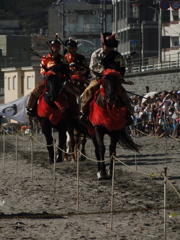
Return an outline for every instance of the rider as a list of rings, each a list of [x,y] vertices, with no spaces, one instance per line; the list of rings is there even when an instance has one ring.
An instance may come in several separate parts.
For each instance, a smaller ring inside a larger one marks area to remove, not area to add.
[[[126,84],[131,85],[134,83],[130,81],[128,82],[123,79],[123,77],[125,73],[125,62],[123,56],[117,51],[113,48],[117,48],[119,42],[117,38],[116,34],[108,33],[106,32],[102,34],[102,47],[96,50],[92,53],[89,66],[92,78],[93,79],[88,87],[86,88],[81,97],[81,109],[82,111],[81,122],[86,123],[87,121],[87,117],[89,106],[90,103],[93,97],[95,92],[99,89],[100,85],[98,81],[102,77],[101,75],[104,70],[110,68],[108,69],[113,69],[121,73],[122,77],[121,81],[119,83],[121,87],[122,90],[120,94],[120,97],[124,103],[126,107],[128,113],[127,116],[128,119],[130,124],[132,124],[131,117],[133,113],[133,108],[130,103],[130,100],[125,90],[122,86],[121,84]]]
[[[76,41],[71,38],[69,38],[69,39],[65,41],[65,45],[67,49],[67,54],[66,52],[65,57],[70,65],[70,71],[71,69],[70,75],[71,73],[71,80],[73,84],[76,80],[76,79],[80,81],[86,81],[87,77],[88,79],[89,71],[88,64],[84,56],[78,53],[78,45],[77,41]]]
[[[41,62],[40,67],[41,65],[40,71],[40,75],[43,80],[39,82],[35,89],[33,90],[30,96],[26,107],[27,109],[27,114],[30,116],[35,116],[37,100],[39,96],[43,91],[45,87],[45,81],[49,75],[56,75],[59,77],[63,77],[66,81],[69,79],[70,73],[69,65],[65,57],[59,53],[61,44],[59,40],[57,39],[58,37],[59,36],[55,35],[55,39],[50,41],[49,42],[50,47],[51,49],[51,53],[49,53],[41,58]],[[66,84],[64,88],[70,102],[71,107],[73,107],[73,111],[76,115],[77,113],[77,106],[74,106],[73,102],[75,101],[76,102],[74,94],[72,90],[68,84]]]

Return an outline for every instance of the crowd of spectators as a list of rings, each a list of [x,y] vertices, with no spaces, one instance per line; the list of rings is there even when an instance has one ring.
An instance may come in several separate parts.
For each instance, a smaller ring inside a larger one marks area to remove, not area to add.
[[[169,91],[155,92],[149,92],[148,85],[145,92],[143,96],[135,95],[131,96],[131,102],[134,107],[133,123],[129,128],[130,132],[132,136],[140,136],[145,134],[161,138],[165,136],[172,136],[177,139],[180,135],[180,90],[175,91],[173,90]]]

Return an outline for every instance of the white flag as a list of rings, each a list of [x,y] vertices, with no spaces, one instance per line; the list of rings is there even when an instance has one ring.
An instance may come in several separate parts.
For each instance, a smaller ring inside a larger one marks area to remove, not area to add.
[[[7,117],[10,119],[12,119],[21,122],[25,122],[26,114],[26,106],[28,98],[30,94],[29,94],[25,96],[16,100],[12,101],[8,103],[2,104],[0,104],[0,115]]]

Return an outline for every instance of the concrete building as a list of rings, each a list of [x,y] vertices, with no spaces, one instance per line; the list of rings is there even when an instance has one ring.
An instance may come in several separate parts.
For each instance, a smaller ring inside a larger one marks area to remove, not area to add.
[[[0,35],[0,69],[2,68],[9,67],[13,67],[30,66],[31,64],[31,55],[27,53],[24,49],[24,48],[28,48],[28,50],[31,46],[31,37],[26,35]],[[4,102],[4,75],[2,71],[0,71],[0,103]]]
[[[167,49],[172,47],[172,41],[170,41],[170,31],[165,33],[166,29],[164,29],[164,25],[170,22],[170,11],[172,12],[172,9],[162,10],[160,7],[160,1],[146,0],[131,1],[127,0],[112,0],[113,8],[113,20],[112,27],[113,31],[118,32],[120,40],[120,44],[117,49],[125,56],[130,55],[133,51],[137,51],[137,54],[133,57],[140,60],[138,64],[147,65],[151,63],[153,57],[153,61],[161,62],[162,53],[162,49]],[[171,14],[177,17],[179,10],[176,10],[176,13]]]
[[[105,31],[112,32],[112,0],[97,0],[95,1],[91,0],[87,1],[79,0],[60,0],[62,1],[57,1],[50,7],[49,12],[49,38],[53,38],[54,33],[59,33],[60,39],[65,40],[71,37],[79,42],[78,48],[80,53],[84,55],[88,60],[92,52],[96,49],[101,46],[101,38],[100,34]]]
[[[14,67],[2,68],[1,71],[3,72],[4,76],[4,103],[8,103],[15,100],[27,95],[32,92],[32,91],[40,80],[39,67],[33,67],[29,66],[31,67]],[[9,120],[10,122],[14,122],[15,121]]]
[[[171,8],[169,8],[170,21],[163,24],[162,25],[162,35],[166,37],[169,37],[170,41],[170,43],[169,48],[162,48],[162,59],[165,61],[169,60],[173,60],[178,53],[179,56],[180,52],[180,45],[179,47],[180,39],[180,10],[175,10]],[[174,58],[173,56],[174,54]]]
[[[40,78],[39,67],[34,67],[30,66],[28,67],[23,67],[15,68],[17,67],[2,68],[1,70],[4,74],[4,91],[5,93],[4,98],[4,102],[6,103],[12,101],[28,94],[32,91],[40,80]]]

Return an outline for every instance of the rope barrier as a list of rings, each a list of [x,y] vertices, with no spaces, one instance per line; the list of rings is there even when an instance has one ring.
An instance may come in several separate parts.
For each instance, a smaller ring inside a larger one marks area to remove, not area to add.
[[[118,162],[122,164],[128,168],[132,171],[140,173],[140,174],[148,176],[152,178],[161,177],[163,176],[168,182],[179,198],[180,198],[180,194],[175,187],[170,181],[163,173],[164,172],[160,173],[152,173],[148,174],[143,172],[141,172],[137,170],[135,170],[131,168],[126,164],[124,163],[120,160],[114,157],[114,159],[118,161]]]
[[[111,213],[115,214],[128,213],[141,212],[145,212],[163,210],[163,209],[170,210],[180,210],[180,205],[176,205],[178,206],[166,206],[166,208],[162,207],[155,206],[153,207],[136,208],[130,209],[122,209],[110,211],[110,210],[103,211],[87,212],[77,212],[59,213],[60,214],[52,213],[54,214],[48,213],[26,213],[8,214],[0,213],[0,219],[12,219],[17,218],[24,219],[47,219],[60,218],[64,218],[66,215],[67,217],[74,216],[90,215],[107,214]]]
[[[101,162],[109,162],[110,159],[100,160],[93,159],[88,157],[82,153],[82,152],[77,149],[77,150],[81,155],[85,157],[89,160],[96,163]]]
[[[48,147],[53,146],[53,143],[49,145],[43,143],[39,141],[32,136],[33,137],[33,141],[34,140],[38,143],[44,146]]]
[[[162,172],[161,174],[159,173],[148,173],[142,172],[135,170],[134,170],[126,164],[114,156],[113,156],[115,160],[122,164],[123,165],[128,168],[132,171],[137,172],[143,175],[148,176],[152,178],[160,177],[162,176]],[[81,155],[85,157],[86,157],[86,159],[96,163],[101,162],[109,162],[110,159],[100,160],[98,160],[90,158],[82,153],[78,148],[77,150],[79,153]],[[172,188],[176,193],[179,198],[180,198],[180,195],[175,187],[170,181],[171,180],[167,179],[168,182]],[[41,142],[34,138],[34,134],[30,134],[29,138],[25,140],[27,140],[28,140],[32,138],[37,142],[41,144],[42,145],[42,142]],[[57,148],[64,153],[69,154],[74,154],[74,152],[69,153],[60,148],[56,145]],[[52,146],[56,143],[53,143],[50,145],[43,144],[43,145],[47,147]],[[140,132],[141,132],[141,133],[146,135],[146,134],[142,132],[138,130]],[[9,135],[11,136],[12,135],[8,133],[8,135]],[[23,137],[23,142],[25,139]],[[18,134],[17,136],[19,137]],[[154,137],[156,137],[155,135]]]
[[[130,167],[126,164],[124,163],[120,160],[115,157],[113,158],[118,161],[118,162],[122,164],[126,167],[130,169],[132,171],[140,173],[140,174],[148,176],[152,178],[156,178],[157,176],[161,176],[161,174],[157,173],[149,173],[151,174],[141,172],[137,170],[135,170]]]

